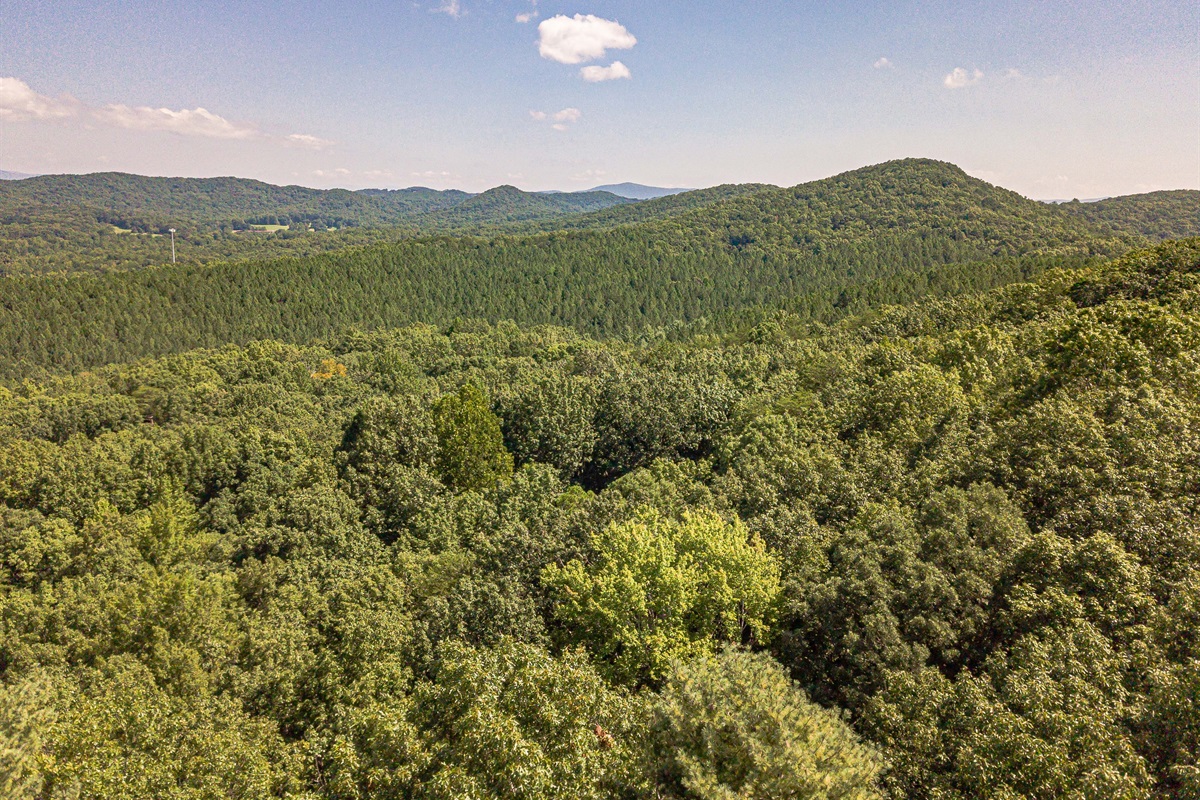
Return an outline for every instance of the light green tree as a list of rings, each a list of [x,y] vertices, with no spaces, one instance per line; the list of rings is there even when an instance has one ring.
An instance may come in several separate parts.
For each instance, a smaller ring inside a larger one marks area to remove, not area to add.
[[[740,522],[729,522],[712,512],[685,513],[680,521],[647,508],[632,520],[611,525],[594,534],[590,543],[595,556],[587,564],[575,559],[563,566],[550,565],[542,572],[542,582],[552,590],[557,602],[555,614],[570,629],[572,641],[585,644],[610,678],[621,683],[650,682],[663,678],[671,661],[712,650],[717,644],[759,642],[767,638],[779,589],[779,563],[757,536],[751,536]]]

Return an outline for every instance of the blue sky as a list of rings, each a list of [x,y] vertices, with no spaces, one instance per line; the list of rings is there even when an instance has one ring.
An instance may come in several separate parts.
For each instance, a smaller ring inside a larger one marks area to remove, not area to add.
[[[789,185],[893,158],[919,155],[952,161],[973,174],[1038,199],[1089,197],[1171,188],[1200,188],[1200,4],[1195,2],[823,3],[789,2],[555,2],[551,0],[356,0],[334,3],[6,0],[0,24],[0,168],[28,172],[126,171],[160,175],[234,175],[315,186],[432,186],[479,190],[506,182],[528,189],[576,189],[625,180],[680,187],[754,181]]]

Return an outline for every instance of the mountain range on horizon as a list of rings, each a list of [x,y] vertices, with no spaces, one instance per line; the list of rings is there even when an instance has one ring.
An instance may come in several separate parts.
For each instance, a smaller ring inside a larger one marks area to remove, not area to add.
[[[480,193],[425,188],[349,190],[280,186],[243,178],[164,178],[115,173],[40,176],[0,182],[0,270],[5,274],[85,269],[122,270],[171,260],[153,237],[176,228],[179,259],[189,261],[329,252],[348,246],[434,235],[496,236],[594,230],[687,220],[705,230],[726,229],[735,240],[748,219],[772,218],[783,226],[772,238],[779,241],[812,235],[812,226],[848,225],[921,189],[922,184],[972,187],[958,212],[965,221],[979,215],[971,206],[1013,208],[1053,226],[1086,226],[1089,230],[1131,233],[1156,239],[1193,235],[1200,219],[1200,191],[1182,190],[1061,204],[1040,202],[972,177],[954,165],[926,159],[903,159],[861,168],[790,188],[761,184],[731,184],[637,200],[608,191],[557,193],[528,192],[506,184]],[[813,196],[822,196],[827,218],[812,218]],[[897,225],[921,218],[914,208],[897,217]],[[632,193],[628,183],[609,187]],[[853,201],[842,194],[854,186]],[[952,217],[942,224],[963,224]]]

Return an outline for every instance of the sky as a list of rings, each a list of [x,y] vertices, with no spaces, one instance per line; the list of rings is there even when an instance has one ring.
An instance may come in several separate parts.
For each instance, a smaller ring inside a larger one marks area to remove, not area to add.
[[[926,157],[953,162],[971,174],[1036,199],[1090,198],[1173,188],[1200,188],[1200,2],[1177,2],[860,2],[520,0],[299,0],[286,4],[253,0],[4,0],[0,23],[0,169],[30,173],[117,171],[188,177],[235,175],[281,184],[347,188],[425,186],[476,191],[507,183],[529,190],[577,190],[624,181],[682,188],[755,181],[789,186],[895,158]]]

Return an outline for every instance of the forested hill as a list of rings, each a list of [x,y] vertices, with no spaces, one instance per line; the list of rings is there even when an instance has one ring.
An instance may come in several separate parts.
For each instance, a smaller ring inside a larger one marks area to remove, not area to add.
[[[755,308],[787,308],[816,319],[831,319],[869,306],[991,287],[1030,277],[1051,266],[1079,265],[1092,258],[1122,253],[1140,237],[1108,236],[1090,224],[970,178],[952,166],[931,162],[907,161],[883,165],[792,190],[770,190],[712,204],[671,219],[609,229],[483,239],[445,237],[363,248],[309,258],[172,266],[134,272],[59,278],[13,278],[0,282],[0,368],[9,378],[40,369],[69,370],[198,347],[268,338],[304,343],[353,326],[371,329],[419,322],[444,323],[460,317],[567,325],[602,337],[637,333],[646,328],[717,320]]]
[[[501,226],[542,221],[635,202],[606,192],[539,194],[504,186],[476,196],[462,192],[414,188],[398,190],[319,190],[296,186],[281,187],[237,178],[193,179],[153,178],[115,173],[85,175],[50,175],[19,182],[0,182],[0,275],[67,271],[115,271],[170,262],[170,242],[159,239],[176,228],[177,257],[182,261],[197,262],[243,257],[324,252],[366,243],[399,239],[432,232],[464,229],[493,230]]]
[[[460,216],[448,218],[461,224],[496,223],[589,211],[633,201],[605,192],[541,194],[523,192],[512,187],[499,187],[477,196],[456,190],[440,191],[419,187],[397,190],[321,190],[298,186],[277,186],[254,180],[227,177],[206,179],[149,177],[119,173],[99,173],[84,175],[47,175],[16,182],[0,183],[0,211],[36,206],[64,209],[83,207],[96,210],[113,223],[151,221],[156,224],[245,227],[249,224],[284,224],[301,221],[327,227],[392,226],[410,224],[426,215],[466,204]]]
[[[720,338],[708,334],[673,342],[594,341],[566,328],[461,323],[352,334],[316,348],[263,341],[0,387],[0,784],[12,798],[383,800],[706,800],[793,798],[991,800],[1182,800],[1200,796],[1200,241],[1194,239],[979,294],[891,307],[820,329],[784,314]]]
[[[414,216],[458,204],[471,196],[465,192],[414,188],[395,191],[357,192],[341,189],[321,190],[298,186],[277,186],[254,180],[228,177],[199,179],[150,177],[120,173],[98,173],[83,175],[44,175],[22,181],[0,184],[0,210],[34,205],[58,208],[85,207],[109,214],[113,222],[147,220],[180,228],[190,225],[244,225],[248,223],[279,224],[279,220],[318,221],[325,227],[398,224]]]
[[[508,185],[491,189],[455,205],[414,218],[413,222],[421,229],[427,231],[446,229],[452,230],[476,226],[487,227],[534,220],[548,220],[547,224],[553,226],[555,220],[564,216],[613,207],[630,205],[637,202],[605,191],[595,191],[572,193],[528,193]]]
[[[900,233],[906,236],[972,242],[998,255],[1077,245],[1096,236],[1098,229],[1062,212],[1059,207],[1038,202],[970,176],[953,164],[923,159],[905,159],[875,165],[794,187],[765,189],[700,208],[663,223],[661,231],[680,231],[686,236],[712,244],[729,243],[740,248],[767,251],[794,247],[818,252],[832,244]],[[1135,233],[1116,227],[1109,234]]]
[[[1059,206],[1064,212],[1114,231],[1135,232],[1155,240],[1187,237],[1200,235],[1200,190],[1173,190],[1126,196],[1085,203],[1074,201]]]

